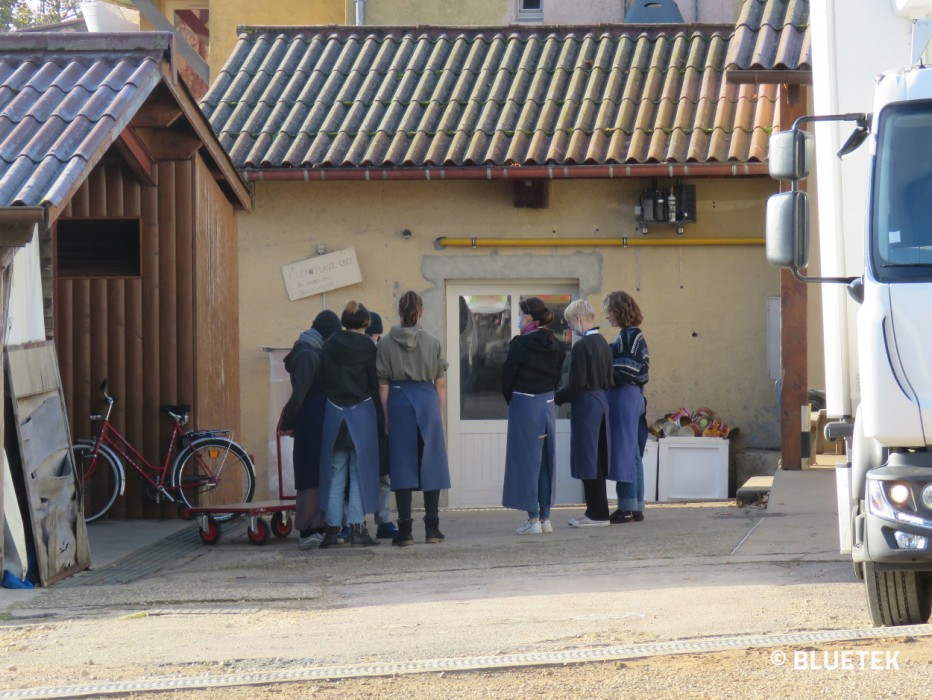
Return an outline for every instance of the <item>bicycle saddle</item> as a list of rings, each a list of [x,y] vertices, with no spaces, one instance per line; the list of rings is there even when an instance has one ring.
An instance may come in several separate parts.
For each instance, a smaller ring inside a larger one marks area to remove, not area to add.
[[[161,406],[161,409],[174,419],[178,420],[187,416],[191,408],[190,404],[174,405],[165,404]]]

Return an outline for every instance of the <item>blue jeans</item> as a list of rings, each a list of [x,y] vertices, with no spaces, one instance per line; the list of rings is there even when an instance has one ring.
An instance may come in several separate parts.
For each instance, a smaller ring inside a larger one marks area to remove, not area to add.
[[[636,453],[635,466],[635,477],[633,482],[616,482],[617,508],[623,511],[644,511],[644,494],[645,490],[644,479],[644,468],[642,455],[640,451],[639,446],[635,446]]]
[[[624,511],[644,511],[645,486],[644,481],[643,444],[639,433],[639,439],[634,448],[636,453],[635,466],[635,477],[633,482],[616,482],[617,509]],[[646,406],[646,402],[639,418],[639,430],[644,421]]]
[[[528,516],[530,520],[538,519],[545,520],[550,519],[550,512],[552,497],[552,465],[550,464],[548,447],[546,443],[547,437],[542,442],[542,454],[538,484],[538,496],[539,510],[528,511]]]
[[[347,525],[363,524],[365,516],[360,485],[356,451],[355,448],[343,449],[334,448],[331,457],[331,482],[328,496],[327,513],[327,525],[331,527],[343,527],[343,509],[347,480],[349,480],[349,498],[346,517]]]

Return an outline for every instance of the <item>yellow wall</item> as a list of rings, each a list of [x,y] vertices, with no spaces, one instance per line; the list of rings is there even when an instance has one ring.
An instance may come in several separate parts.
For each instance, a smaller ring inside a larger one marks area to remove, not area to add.
[[[588,298],[597,305],[605,292],[623,287],[636,297],[645,315],[643,327],[652,354],[652,378],[647,388],[650,419],[679,408],[711,407],[726,421],[741,428],[742,446],[776,448],[779,444],[779,423],[774,388],[767,371],[766,328],[767,298],[779,295],[779,271],[766,264],[763,247],[600,249],[434,249],[437,236],[586,236],[615,237],[635,234],[633,207],[644,180],[576,180],[551,183],[549,210],[514,209],[510,181],[257,183],[255,213],[239,217],[243,441],[257,455],[260,485],[266,484],[269,383],[269,361],[261,346],[289,347],[324,306],[321,295],[290,303],[282,283],[281,266],[312,256],[318,244],[331,252],[351,245],[357,251],[364,282],[326,294],[326,306],[339,312],[348,299],[358,299],[383,315],[387,326],[397,322],[394,311],[399,294],[409,288],[427,295],[426,324],[445,341],[443,294],[424,278],[425,260],[442,257],[454,267],[462,260],[513,258],[517,277],[535,270],[535,256],[548,262],[581,252],[594,254],[598,287]],[[771,179],[697,181],[699,224],[686,226],[685,239],[706,236],[763,236],[765,199],[775,188]],[[657,237],[674,235],[670,229],[657,225],[647,235]],[[404,228],[413,231],[410,241],[400,237]]]
[[[474,0],[456,3],[418,0],[365,0],[365,25],[447,25],[458,26],[481,25],[496,25],[513,21],[515,0]],[[355,1],[346,0],[346,24],[355,24]]]

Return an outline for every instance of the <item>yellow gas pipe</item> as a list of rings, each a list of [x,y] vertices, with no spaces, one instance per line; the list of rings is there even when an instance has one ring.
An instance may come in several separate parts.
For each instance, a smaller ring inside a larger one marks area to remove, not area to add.
[[[664,238],[642,237],[635,238],[623,237],[615,239],[591,238],[562,238],[556,239],[534,238],[459,238],[439,237],[434,241],[438,247],[467,247],[471,248],[490,247],[617,247],[625,248],[641,246],[645,247],[680,246],[686,247],[707,246],[737,246],[764,245],[764,238],[750,237],[727,238],[723,237],[707,238]]]

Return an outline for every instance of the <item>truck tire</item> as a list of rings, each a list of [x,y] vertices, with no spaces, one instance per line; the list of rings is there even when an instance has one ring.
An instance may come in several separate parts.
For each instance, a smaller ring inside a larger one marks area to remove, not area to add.
[[[865,586],[869,611],[874,627],[923,624],[929,621],[932,604],[932,574],[912,571],[878,571],[873,563],[865,562],[863,568]]]

